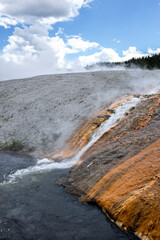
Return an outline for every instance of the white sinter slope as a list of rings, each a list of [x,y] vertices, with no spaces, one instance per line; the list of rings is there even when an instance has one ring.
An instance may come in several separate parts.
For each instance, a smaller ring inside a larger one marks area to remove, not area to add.
[[[117,124],[124,116],[126,112],[128,112],[131,108],[135,106],[140,102],[142,98],[140,97],[133,97],[129,100],[127,100],[123,102],[116,108],[114,113],[110,116],[110,118],[103,123],[101,125],[98,129],[92,136],[90,142],[85,146],[73,157],[69,159],[66,159],[60,162],[53,162],[47,159],[37,160],[36,166],[32,166],[25,169],[21,169],[16,171],[15,173],[8,175],[5,181],[0,184],[3,185],[7,185],[5,184],[15,183],[22,178],[27,175],[37,173],[48,171],[50,171],[54,169],[65,169],[70,168],[78,161],[79,161],[84,152],[86,152],[101,136],[111,128]]]

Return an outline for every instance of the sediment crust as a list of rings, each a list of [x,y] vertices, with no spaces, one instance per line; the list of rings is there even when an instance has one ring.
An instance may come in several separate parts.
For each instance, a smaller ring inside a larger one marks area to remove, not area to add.
[[[73,132],[89,118],[117,99],[127,94],[138,93],[145,88],[150,86],[157,81],[159,81],[160,70],[150,71],[135,70],[119,71],[106,71],[64,74],[60,74],[41,76],[31,78],[7,81],[0,81],[0,150],[5,149],[13,149],[30,154],[38,158],[45,157],[49,157],[63,148],[66,141]]]
[[[160,95],[156,94],[151,96],[145,96],[143,100],[134,108],[130,110],[120,122],[108,132],[103,135],[82,157],[81,161],[72,169],[68,177],[65,181],[64,185],[68,191],[79,196],[81,202],[93,202],[98,204],[107,215],[121,227],[136,234],[139,238],[143,239],[156,240],[160,239],[160,152]]]
[[[121,97],[126,94],[139,93],[146,86],[151,86],[152,79],[159,79],[159,75],[160,71],[137,71],[114,71],[43,76],[28,79],[0,82],[0,100],[1,104],[0,127],[0,149],[7,144],[19,148],[24,147],[23,151],[37,157],[55,156],[55,150],[64,145],[66,139],[74,132],[67,142],[68,144],[65,149],[65,153],[62,157],[74,155],[79,150],[89,141],[90,134],[97,130],[101,123],[109,118],[111,113],[115,109],[108,105],[119,97]],[[132,231],[142,239],[156,240],[160,239],[160,194],[160,105],[160,95],[156,94],[151,96],[143,96],[143,100],[135,107],[130,110],[119,123],[107,132],[91,147],[86,151],[77,165],[73,167],[67,179],[62,182],[68,191],[79,196],[81,201],[86,202],[94,202],[101,206],[103,210],[114,221],[120,226],[128,230]],[[101,110],[99,114],[96,114],[99,109]]]

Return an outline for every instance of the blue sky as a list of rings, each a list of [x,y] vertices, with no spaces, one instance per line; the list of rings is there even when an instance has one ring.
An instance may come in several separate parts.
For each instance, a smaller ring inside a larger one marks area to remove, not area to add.
[[[27,0],[23,2],[20,0],[0,0],[0,62],[3,67],[0,71],[0,78],[9,78],[40,74],[60,72],[71,70],[77,71],[89,64],[93,64],[102,61],[121,61],[129,59],[133,57],[139,57],[155,53],[160,53],[160,0],[79,0],[62,0],[58,2],[55,0],[35,0],[33,1]],[[4,69],[10,69],[9,75]]]
[[[136,46],[140,51],[147,52],[147,48],[152,48],[157,49],[160,45],[160,8],[158,0],[103,0],[94,0],[90,8],[82,8],[80,11],[80,15],[71,22],[61,23],[57,24],[54,28],[60,27],[64,28],[67,35],[76,35],[80,34],[83,38],[88,40],[93,41],[100,43],[103,47],[109,47],[117,49],[118,53],[121,54],[123,49],[128,49],[129,46]],[[120,40],[120,43],[113,41],[113,39]]]

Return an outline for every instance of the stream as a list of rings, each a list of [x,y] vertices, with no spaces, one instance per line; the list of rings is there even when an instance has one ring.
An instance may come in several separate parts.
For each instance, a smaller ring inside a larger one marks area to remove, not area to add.
[[[61,178],[67,175],[71,167],[80,159],[84,152],[88,150],[102,135],[121,120],[126,112],[140,101],[140,98],[132,97],[131,99],[124,102],[119,105],[111,116],[106,122],[102,123],[97,132],[93,133],[90,142],[79,151],[80,152],[70,159],[66,159],[60,162],[54,162],[47,159],[40,159],[38,160],[27,156],[5,153],[0,153],[0,236],[0,240],[74,240],[90,240],[88,239],[97,240],[97,239],[104,240],[130,240],[139,239],[132,235],[129,235],[121,230],[105,216],[98,207],[91,205],[85,205],[79,202],[79,199],[65,192],[58,182]]]
[[[66,175],[70,169],[51,169],[50,171],[36,172],[27,175],[23,175],[23,177],[18,179],[18,181],[0,185],[0,240],[75,240],[122,240],[134,240],[139,239],[132,235],[129,235],[118,228],[116,225],[106,218],[102,211],[95,206],[83,204],[79,202],[78,198],[66,193],[63,188],[58,183],[59,179]],[[17,171],[19,169],[25,169],[36,164],[37,160],[27,156],[7,153],[0,153],[0,181],[1,183],[6,179],[7,175]]]

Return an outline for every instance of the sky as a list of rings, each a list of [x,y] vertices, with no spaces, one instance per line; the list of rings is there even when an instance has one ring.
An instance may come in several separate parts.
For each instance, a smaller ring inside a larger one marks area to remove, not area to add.
[[[60,72],[83,71],[85,66],[101,62],[121,62],[136,57],[148,56],[156,53],[160,53],[160,0],[64,0],[7,0],[0,0],[0,80],[28,77],[37,75],[58,73]]]

